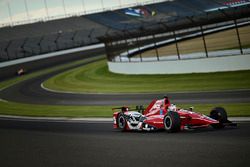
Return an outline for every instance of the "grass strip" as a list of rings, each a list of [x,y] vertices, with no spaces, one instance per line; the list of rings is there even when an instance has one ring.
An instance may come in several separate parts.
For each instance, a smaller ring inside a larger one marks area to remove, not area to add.
[[[0,101],[0,109],[1,107],[0,115],[11,115],[20,116],[43,117],[66,117],[70,118],[97,117],[107,117],[111,118],[113,113],[112,108],[115,107],[119,107],[117,106],[59,106],[43,105],[25,104],[12,102]],[[227,111],[229,116],[237,116],[235,117],[242,116],[246,117],[250,116],[250,103],[236,103],[232,104],[181,104],[177,106],[183,108],[188,108],[193,105],[195,111],[197,111],[204,114],[209,114],[209,113],[213,107],[219,106],[224,107]],[[131,106],[134,107],[136,106]]]
[[[169,92],[208,91],[230,90],[245,89],[250,89],[250,70],[243,71],[227,72],[203,73],[186,74],[156,75],[128,75],[116,74],[109,72],[106,61],[102,59],[102,61],[95,62],[90,64],[67,71],[56,76],[51,78],[44,83],[44,86],[50,89],[60,91],[78,92],[87,93],[146,93]]]

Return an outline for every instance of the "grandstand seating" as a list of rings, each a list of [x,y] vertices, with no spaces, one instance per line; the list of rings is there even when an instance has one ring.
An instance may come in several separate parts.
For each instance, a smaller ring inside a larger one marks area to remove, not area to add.
[[[105,26],[101,25],[83,17],[72,17],[72,18],[56,20],[52,21],[44,22],[40,22],[32,24],[24,25],[13,27],[8,27],[0,28],[0,61],[5,61],[30,56],[71,48],[80,46],[87,45],[98,42],[96,33],[92,33],[96,28],[96,32],[99,32],[99,35],[103,35],[105,30],[106,30]]]
[[[4,61],[8,61],[9,59],[7,54],[6,49],[8,46],[9,42],[5,42],[7,41],[3,42],[0,42],[0,62]]]
[[[15,40],[11,41],[11,42],[8,47],[7,50],[7,54],[8,52],[9,59],[14,59],[23,58],[24,56],[24,52],[22,50],[23,41],[25,40],[22,39],[20,39]]]
[[[39,54],[40,53],[40,49],[39,44],[41,40],[41,38],[39,37],[34,37],[32,38],[28,38],[24,44],[23,47],[25,53],[25,57]]]
[[[39,46],[40,44],[40,50],[41,48],[40,52],[43,53],[55,51],[57,50],[56,40],[58,36],[58,34],[54,34],[52,35],[53,34],[45,36],[41,39]]]
[[[126,17],[114,12],[108,11],[109,12],[99,13],[93,14],[85,16],[86,17],[92,20],[102,24],[108,27],[121,30],[128,28],[126,26],[130,20],[130,19]],[[120,24],[117,24],[118,23]]]

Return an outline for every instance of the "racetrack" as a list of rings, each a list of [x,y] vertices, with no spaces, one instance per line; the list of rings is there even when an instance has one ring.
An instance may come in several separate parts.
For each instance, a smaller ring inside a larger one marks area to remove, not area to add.
[[[141,104],[145,104],[149,103],[153,99],[157,98],[161,98],[165,95],[168,95],[172,99],[172,103],[182,104],[187,103],[191,104],[214,103],[237,103],[250,102],[250,90],[223,91],[217,92],[198,92],[170,93],[166,92],[161,93],[139,94],[88,94],[66,93],[61,93],[49,91],[42,88],[41,86],[44,81],[57,74],[70,69],[71,68],[67,68],[67,69],[55,71],[48,74],[42,75],[19,83],[7,88],[0,91],[0,99],[17,102],[33,104],[39,104],[62,105],[124,105]],[[80,64],[85,65],[86,63]],[[74,66],[73,68],[78,66]]]
[[[64,167],[72,166],[76,167],[81,166],[106,166],[111,167],[116,166],[174,166],[178,167],[201,166],[205,167],[216,166],[220,167],[223,166],[231,167],[240,166],[249,166],[250,162],[249,156],[250,150],[250,123],[240,123],[238,128],[228,128],[220,130],[215,130],[211,128],[173,133],[168,133],[164,131],[158,132],[122,132],[112,129],[112,122],[90,123],[80,122],[76,123],[68,122],[54,122],[38,120],[32,120],[0,119],[0,148],[1,166],[16,167],[16,166],[57,167],[57,166]]]
[[[0,121],[0,148],[1,166],[28,166],[64,167],[73,166],[106,166],[110,167],[115,166],[188,166],[234,166],[238,165],[245,166],[249,166],[250,162],[249,158],[250,138],[250,123],[240,123],[238,128],[228,128],[218,131],[211,128],[170,134],[163,131],[150,133],[142,132],[123,133],[119,131],[113,130],[111,122],[72,122],[10,119],[2,118]],[[166,94],[171,98],[173,103],[220,103],[243,102],[250,102],[250,90],[216,92],[184,93],[141,94],[77,94],[59,93],[47,91],[41,88],[41,83],[48,78],[63,71],[58,71],[48,74],[24,81],[0,91],[0,98],[5,100],[26,103],[41,104],[74,105],[114,105],[137,104],[143,104],[147,103],[154,98],[158,98]]]

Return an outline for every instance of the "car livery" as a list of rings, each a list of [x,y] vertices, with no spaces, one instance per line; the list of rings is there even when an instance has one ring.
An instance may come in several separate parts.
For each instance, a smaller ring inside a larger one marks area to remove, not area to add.
[[[233,123],[227,119],[227,114],[224,108],[220,107],[216,107],[211,111],[209,116],[196,112],[194,112],[192,106],[188,109],[177,108],[176,105],[170,103],[169,99],[165,96],[163,99],[157,100],[153,100],[145,110],[142,106],[137,106],[136,109],[130,109],[129,107],[125,107],[113,108],[114,113],[113,114],[113,127],[120,130],[125,131],[135,130],[140,131],[144,130],[147,131],[152,131],[157,130],[164,129],[169,132],[177,132],[184,129],[190,129],[201,128],[211,126],[217,129],[223,128],[226,126],[237,126],[237,124]]]

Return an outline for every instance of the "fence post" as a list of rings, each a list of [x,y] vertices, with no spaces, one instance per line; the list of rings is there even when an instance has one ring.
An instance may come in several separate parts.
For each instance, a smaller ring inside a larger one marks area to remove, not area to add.
[[[142,63],[142,57],[140,47],[139,41],[138,38],[140,37],[136,37],[136,40],[139,51],[140,60]]]
[[[108,45],[110,45],[110,41],[105,41],[104,43],[106,54],[107,60],[109,61],[113,61],[110,55],[109,56],[110,51],[108,50],[110,50],[110,46]]]
[[[113,61],[116,62],[116,57],[115,59],[116,55],[115,55],[113,59],[113,51],[115,46],[113,44],[114,41],[110,40],[110,46],[108,47],[109,49],[106,49],[106,52],[108,52],[107,55],[108,53],[108,58],[109,56],[110,51],[112,55],[111,56],[113,60],[111,61],[115,60]],[[120,63],[121,61],[121,56],[119,55]],[[112,49],[110,49],[110,48],[111,48]],[[117,54],[117,56],[118,56],[118,55]]]
[[[130,63],[131,61],[131,60],[129,56],[129,45],[128,47],[129,43],[128,45],[128,39],[126,37],[125,41],[126,45],[127,56],[129,60]]]
[[[159,61],[159,54],[158,49],[156,44],[155,33],[153,36],[154,46],[155,52],[156,50],[157,61]]]
[[[121,53],[119,53],[120,62],[122,62],[122,60]],[[118,41],[116,41],[116,45],[120,45],[118,43]],[[120,46],[118,46],[118,47],[119,47]]]
[[[177,53],[178,58],[180,61],[180,54],[178,45],[176,36],[175,31],[173,31],[173,35],[174,35],[175,42]]]
[[[206,56],[208,59],[208,52],[205,38],[202,24],[200,27],[202,35],[203,42]]]
[[[235,28],[238,40],[238,42],[241,54],[243,54],[242,46],[240,37],[237,23],[236,19],[234,19]]]

